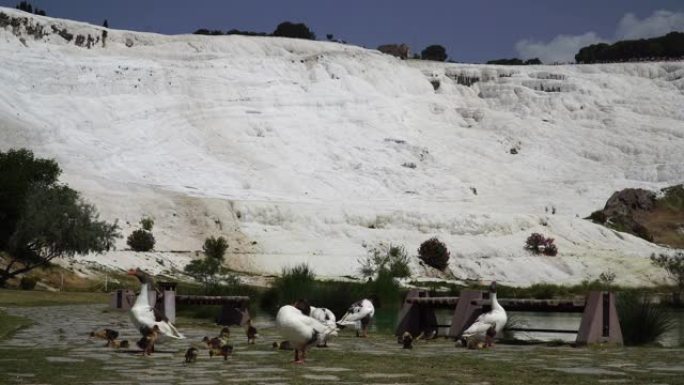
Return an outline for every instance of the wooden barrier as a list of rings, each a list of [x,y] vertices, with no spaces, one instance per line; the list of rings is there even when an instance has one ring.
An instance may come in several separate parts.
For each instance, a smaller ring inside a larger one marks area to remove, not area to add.
[[[456,339],[460,338],[464,330],[473,323],[478,316],[492,307],[488,291],[470,290],[462,290],[459,297],[430,297],[426,290],[411,290],[407,295],[399,315],[395,333],[398,337],[407,331],[414,335],[434,333],[440,326],[449,326],[447,336]],[[518,328],[510,330],[540,332],[577,333],[576,344],[581,345],[600,343],[624,344],[616,310],[614,293],[604,292],[590,292],[586,298],[556,299],[541,300],[535,299],[498,299],[499,303],[509,312],[574,312],[583,314],[579,330],[566,330],[531,328]],[[454,310],[450,325],[438,325],[434,311],[437,308],[449,308]]]
[[[248,307],[250,299],[248,296],[207,296],[185,295],[176,295],[176,283],[170,282],[159,282],[160,291],[152,290],[148,291],[150,304],[163,313],[171,322],[175,322],[176,318],[176,304],[195,305],[221,305],[221,309],[216,319],[217,324],[228,326],[237,325],[242,326],[246,324],[250,317]],[[136,299],[135,293],[129,289],[119,289],[112,293],[110,300],[110,307],[125,310],[131,309]]]

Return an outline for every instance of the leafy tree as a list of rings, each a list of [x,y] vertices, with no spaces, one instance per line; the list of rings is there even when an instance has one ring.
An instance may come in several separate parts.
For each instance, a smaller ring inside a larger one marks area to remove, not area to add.
[[[8,279],[38,267],[47,265],[56,258],[70,257],[76,254],[98,253],[113,248],[113,242],[119,236],[117,223],[111,224],[99,220],[99,216],[94,206],[84,202],[76,191],[64,185],[54,185],[46,186],[38,184],[31,187],[26,197],[26,201],[31,203],[25,206],[10,238],[6,250],[9,255],[8,260],[3,270],[0,270],[0,286],[4,285]]]
[[[205,290],[205,294],[208,294],[212,287],[218,285],[219,280],[217,275],[221,270],[221,261],[213,258],[205,257],[206,258],[191,261],[184,269],[185,273],[189,275],[202,284]]]
[[[212,30],[201,28],[203,29],[199,29],[193,32],[193,34],[203,35],[218,36],[223,35],[225,34],[221,31],[219,30]]]
[[[62,171],[53,159],[36,159],[31,151],[24,149],[18,150],[10,150],[6,153],[0,152],[0,250],[7,250],[9,239],[15,231],[20,217],[28,203],[27,196],[32,186],[40,186],[47,187],[55,184]]]
[[[316,38],[315,34],[303,23],[293,23],[286,21],[287,22],[280,23],[275,30],[272,35],[275,36],[315,40]]]
[[[672,255],[664,254],[660,254],[657,256],[653,253],[650,258],[653,264],[666,270],[669,276],[675,283],[677,287],[677,293],[673,296],[674,302],[678,305],[682,305],[682,296],[684,293],[684,252],[677,252]]]
[[[612,44],[601,43],[591,45],[581,48],[575,57],[577,63],[623,62],[633,60],[649,60],[678,59],[684,57],[684,32],[671,32],[664,36],[647,39],[619,41]]]
[[[448,265],[450,254],[445,244],[437,239],[435,236],[423,242],[418,249],[418,258],[426,264],[439,270],[444,270]]]
[[[228,248],[228,244],[225,238],[221,236],[217,238],[213,237],[206,238],[203,247],[204,254],[208,257],[219,261],[223,261],[225,253]]]
[[[46,12],[44,10],[40,9],[37,7],[34,8],[28,1],[22,1],[18,4],[17,4],[15,8],[26,12],[31,13],[42,16],[46,16]]]
[[[447,57],[446,49],[440,45],[430,45],[424,49],[421,53],[421,58],[424,60],[442,61],[446,61]]]
[[[224,237],[215,238],[213,236],[205,239],[203,247],[205,258],[191,261],[184,269],[186,273],[203,284],[206,295],[215,287],[219,284],[220,280],[219,274],[223,274],[227,272],[222,266],[225,253],[228,248],[228,243]]]

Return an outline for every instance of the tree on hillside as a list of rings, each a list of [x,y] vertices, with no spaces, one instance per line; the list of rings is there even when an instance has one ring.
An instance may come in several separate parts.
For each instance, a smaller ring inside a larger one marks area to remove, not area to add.
[[[17,4],[15,8],[26,12],[41,16],[46,16],[46,12],[44,10],[40,9],[37,7],[34,8],[28,1],[22,1],[18,4]]]
[[[421,53],[421,59],[425,60],[442,61],[446,61],[447,57],[446,49],[440,45],[430,45],[424,49]]]
[[[119,236],[117,223],[111,224],[100,220],[95,207],[83,201],[75,190],[57,183],[57,177],[61,172],[56,162],[48,159],[35,159],[31,151],[25,150],[11,150],[6,153],[0,153],[0,242],[0,250],[5,253],[4,266],[0,267],[0,287],[4,286],[9,279],[38,267],[45,266],[57,258],[103,251],[113,248],[113,242]]]
[[[272,35],[275,36],[297,38],[315,40],[316,38],[315,34],[303,23],[293,23],[286,21],[287,22],[280,23],[275,30]]]
[[[225,252],[228,248],[228,243],[224,237],[214,238],[213,236],[206,239],[203,246],[203,250],[205,254],[205,258],[191,261],[185,268],[185,273],[189,275],[204,285],[205,294],[209,294],[212,287],[218,285],[219,281],[218,274],[226,272],[222,267]]]
[[[684,32],[671,32],[664,36],[648,39],[618,41],[612,44],[601,43],[591,45],[581,48],[575,56],[575,62],[585,64],[607,62],[622,62],[634,60],[645,60],[680,59],[684,57]]]

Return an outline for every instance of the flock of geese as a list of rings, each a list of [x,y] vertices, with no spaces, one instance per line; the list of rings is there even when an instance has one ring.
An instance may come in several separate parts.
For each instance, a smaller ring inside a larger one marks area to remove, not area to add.
[[[276,325],[285,341],[272,343],[274,348],[294,350],[294,362],[299,364],[304,362],[308,348],[315,344],[320,347],[325,347],[330,338],[337,335],[340,328],[351,325],[355,328],[358,337],[367,337],[370,323],[375,311],[372,299],[363,299],[353,304],[339,321],[330,309],[311,306],[306,300],[301,299],[290,305],[281,306],[276,317]],[[137,345],[146,356],[153,353],[155,344],[167,338],[178,339],[185,338],[167,318],[149,303],[149,290],[154,290],[152,278],[139,268],[129,270],[128,274],[137,277],[141,283],[141,289],[130,312],[131,320],[142,336]],[[496,299],[496,285],[494,281],[490,286],[491,311],[482,314],[463,333],[461,342],[470,349],[482,348],[492,346],[494,336],[502,330],[507,320],[506,313]],[[210,356],[222,356],[225,360],[233,352],[233,346],[229,344],[230,331],[227,327],[222,329],[219,335],[213,338],[206,337],[201,341],[208,347]],[[92,337],[107,339],[107,346],[127,348],[129,342],[117,340],[119,333],[109,328],[91,333]],[[249,344],[254,344],[259,333],[249,320],[245,330]],[[196,360],[198,353],[197,347],[190,347],[187,351],[185,357],[186,362],[192,362]],[[406,333],[398,340],[407,348],[411,348],[413,337]]]

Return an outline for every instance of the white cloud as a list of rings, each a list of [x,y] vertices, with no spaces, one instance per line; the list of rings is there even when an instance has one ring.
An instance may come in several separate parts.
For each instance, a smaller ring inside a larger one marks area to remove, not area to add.
[[[635,39],[656,37],[664,35],[672,31],[684,31],[684,13],[676,13],[664,10],[656,11],[650,16],[642,20],[630,13],[626,14],[619,23],[614,37],[618,40],[623,39]]]
[[[539,58],[543,63],[566,62],[574,62],[574,56],[582,47],[604,41],[593,32],[589,32],[582,35],[575,36],[567,35],[560,35],[556,37],[548,43],[531,41],[532,40],[522,40],[517,42],[515,47],[520,56],[525,59],[534,58]]]
[[[524,59],[539,57],[544,63],[565,62],[573,62],[575,54],[584,46],[601,42],[613,42],[617,40],[648,38],[664,35],[672,31],[684,31],[684,13],[660,10],[641,20],[631,13],[625,14],[618,24],[613,37],[609,38],[601,38],[595,32],[590,32],[580,35],[560,35],[548,42],[535,41],[526,39],[518,41],[515,45],[518,54]]]

